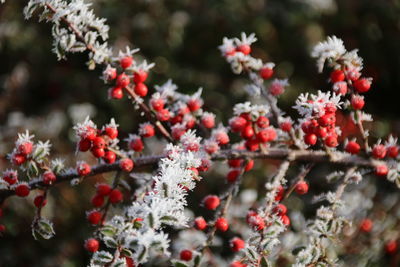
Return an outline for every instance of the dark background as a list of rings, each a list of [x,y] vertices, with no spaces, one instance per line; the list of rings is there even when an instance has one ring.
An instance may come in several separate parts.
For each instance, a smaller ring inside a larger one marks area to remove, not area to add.
[[[373,114],[378,122],[374,132],[376,138],[400,131],[398,95],[400,80],[400,1],[377,0],[344,0],[332,1],[332,7],[318,10],[317,5],[298,0],[243,1],[237,0],[206,1],[194,0],[173,0],[131,1],[93,0],[96,14],[107,19],[111,29],[109,42],[117,49],[128,45],[142,49],[140,55],[157,64],[148,81],[150,90],[154,84],[161,84],[170,78],[177,84],[182,92],[193,92],[199,87],[203,87],[205,108],[217,114],[218,118],[226,122],[234,104],[245,99],[246,95],[241,89],[247,80],[233,74],[217,49],[224,36],[231,37],[239,36],[240,32],[255,33],[259,40],[254,44],[253,55],[277,64],[277,77],[289,79],[291,85],[279,102],[283,108],[291,114],[290,107],[300,92],[318,89],[328,90],[327,73],[318,75],[314,60],[309,56],[312,46],[329,35],[335,35],[343,39],[348,50],[358,48],[360,56],[364,58],[364,74],[374,78],[372,90],[366,94],[366,111]],[[89,71],[84,64],[88,56],[80,54],[68,55],[68,61],[57,61],[55,54],[51,53],[51,24],[37,23],[37,16],[26,22],[21,11],[27,1],[17,0],[7,0],[0,8],[0,118],[2,153],[10,150],[9,142],[20,129],[9,129],[9,112],[21,111],[26,117],[42,118],[56,111],[65,113],[71,104],[90,102],[97,110],[95,121],[100,125],[114,116],[121,125],[121,134],[125,136],[134,129],[139,120],[128,99],[116,102],[107,100],[107,88],[99,78],[102,70]],[[88,198],[92,193],[78,195],[70,187],[61,187],[54,192],[55,221],[57,236],[51,241],[34,242],[30,234],[29,222],[34,209],[25,209],[23,204],[11,201],[4,220],[10,232],[0,242],[0,266],[53,266],[56,259],[63,266],[83,266],[88,256],[81,249],[82,240],[87,237],[89,228],[84,222],[84,208],[89,209]],[[74,150],[69,130],[72,125],[69,116],[58,136],[51,136],[56,154],[66,154]],[[92,185],[81,185],[81,192],[93,192]],[[3,170],[6,166],[4,157],[1,164]],[[16,221],[15,216],[23,217]]]

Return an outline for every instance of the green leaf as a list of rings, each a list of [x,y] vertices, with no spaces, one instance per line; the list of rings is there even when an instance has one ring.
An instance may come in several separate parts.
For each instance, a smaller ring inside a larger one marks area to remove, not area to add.
[[[266,258],[267,257],[262,257],[260,264],[261,267],[269,267],[270,265]]]
[[[176,261],[178,262],[175,262],[174,266],[177,267],[187,267],[189,266],[181,262]]]
[[[128,257],[132,257],[133,254],[132,251],[126,248],[124,248],[121,250],[121,254]]]

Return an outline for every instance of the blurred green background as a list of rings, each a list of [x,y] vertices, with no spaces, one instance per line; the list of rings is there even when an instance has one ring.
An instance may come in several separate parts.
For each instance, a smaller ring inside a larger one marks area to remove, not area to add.
[[[182,92],[193,92],[199,87],[203,87],[205,108],[217,114],[218,118],[225,122],[230,117],[233,104],[247,99],[242,87],[247,82],[244,78],[232,74],[228,65],[221,56],[217,48],[224,36],[231,37],[239,36],[240,32],[256,33],[258,40],[253,49],[253,55],[277,64],[276,70],[278,78],[289,78],[291,85],[279,102],[289,114],[293,102],[300,92],[319,89],[328,90],[327,74],[318,74],[314,61],[309,57],[311,47],[329,35],[335,35],[343,39],[348,50],[358,48],[365,65],[364,75],[374,77],[373,89],[366,95],[367,100],[366,111],[375,115],[379,122],[375,131],[377,137],[386,135],[390,132],[400,132],[398,93],[400,86],[400,0],[271,0],[267,1],[259,0],[166,0],[132,1],[98,0],[93,2],[97,15],[107,18],[110,29],[110,42],[116,50],[127,45],[140,48],[140,56],[157,64],[148,81],[150,90],[156,84],[162,84],[170,78],[177,84]],[[128,100],[116,101],[107,100],[107,88],[99,78],[101,70],[90,71],[85,67],[86,55],[81,54],[69,55],[68,61],[58,61],[51,51],[51,25],[37,22],[37,17],[27,21],[23,18],[22,10],[27,1],[17,0],[6,0],[5,4],[0,5],[0,115],[1,139],[0,151],[3,156],[11,150],[10,142],[18,131],[28,126],[41,138],[51,138],[55,154],[65,154],[74,151],[70,129],[74,121],[88,113],[93,115],[96,122],[101,125],[114,116],[120,124],[122,137],[134,130],[140,120]],[[23,204],[11,201],[4,220],[10,232],[0,242],[0,266],[55,266],[54,261],[63,266],[83,266],[87,261],[87,255],[81,248],[82,240],[87,237],[89,227],[85,223],[83,207],[89,210],[89,194],[77,195],[74,188],[63,187],[53,193],[55,210],[57,236],[54,240],[34,242],[30,234],[29,221],[34,211],[25,209]],[[92,192],[94,187],[82,184],[80,192]],[[4,156],[0,165],[2,170],[7,167]],[[16,214],[26,219],[15,220]],[[44,251],[48,252],[46,257],[39,256]]]

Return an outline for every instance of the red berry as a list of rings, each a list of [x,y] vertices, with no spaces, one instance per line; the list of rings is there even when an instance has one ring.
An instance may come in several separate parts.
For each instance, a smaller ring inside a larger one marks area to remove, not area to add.
[[[265,222],[263,218],[255,212],[253,211],[252,211],[247,214],[246,219],[247,223],[256,230],[259,231],[263,230],[265,227]]]
[[[106,163],[111,164],[115,162],[116,160],[116,154],[112,151],[107,151],[103,157]]]
[[[268,118],[264,116],[259,116],[256,122],[256,123],[259,128],[263,129],[269,126],[270,124],[270,122]]]
[[[282,222],[285,226],[289,226],[290,224],[290,220],[288,216],[287,215],[283,215],[281,218]]]
[[[317,140],[317,136],[314,134],[306,134],[304,137],[304,141],[307,145],[311,145],[312,146],[316,144]]]
[[[360,150],[360,146],[357,142],[353,141],[349,141],[346,146],[345,149],[346,152],[353,154],[358,154]]]
[[[146,80],[148,76],[148,73],[147,72],[143,70],[140,70],[134,73],[134,82],[138,84],[139,83],[144,83]]]
[[[229,120],[229,124],[233,132],[240,132],[246,127],[247,121],[247,120],[239,116],[240,117],[233,117],[233,118]]]
[[[121,88],[123,88],[127,87],[130,83],[130,79],[125,73],[121,73],[123,74],[118,75],[117,80],[117,86]]]
[[[93,143],[93,147],[96,148],[105,148],[106,144],[105,140],[101,137],[97,136],[98,137],[94,138]]]
[[[232,250],[232,251],[237,252],[244,248],[245,246],[245,241],[237,237],[234,237],[234,238],[230,240],[230,246]]]
[[[33,145],[32,142],[26,141],[28,142],[24,142],[18,145],[17,149],[18,151],[18,153],[26,155],[31,154],[33,149]]]
[[[17,172],[15,171],[11,171],[6,173],[5,173],[3,177],[4,180],[10,185],[12,185],[18,182]]]
[[[125,158],[120,160],[119,165],[121,169],[122,170],[126,172],[128,172],[132,171],[132,170],[134,166],[134,162],[130,159],[129,158]]]
[[[325,140],[325,145],[329,147],[334,147],[338,146],[338,141],[336,136],[335,135],[332,135],[328,136]]]
[[[388,167],[384,164],[380,165],[379,165],[375,167],[375,173],[377,176],[381,176],[382,177],[387,176],[387,175],[389,171]]]
[[[252,126],[253,125],[248,125],[242,130],[241,135],[241,137],[245,139],[249,139],[253,137],[254,135],[254,130]]]
[[[214,137],[218,144],[220,145],[224,145],[228,144],[230,140],[229,141],[229,136],[227,135],[228,134],[222,131],[218,131],[220,132],[216,133]]]
[[[222,217],[220,217],[216,220],[215,225],[216,229],[223,232],[227,231],[229,227],[228,223],[226,219]]]
[[[342,81],[343,82],[338,82],[333,85],[333,89],[335,93],[335,94],[340,95],[346,95],[348,90],[348,86],[346,82]]]
[[[397,253],[396,252],[398,247],[397,244],[396,240],[392,240],[388,241],[385,245],[385,249],[386,253],[391,254]]]
[[[108,195],[111,191],[112,190],[110,186],[108,184],[102,183],[101,184],[97,184],[96,187],[96,191],[98,195],[104,196]]]
[[[300,181],[296,184],[295,189],[296,193],[300,195],[306,194],[308,191],[309,187],[307,183],[303,181]]]
[[[388,156],[392,158],[397,158],[399,152],[399,148],[396,146],[390,146],[389,148],[388,146],[387,152]]]
[[[260,69],[259,73],[262,79],[267,80],[265,79],[269,79],[273,76],[274,72],[272,68],[264,67]]]
[[[148,92],[148,88],[147,87],[144,83],[139,83],[137,84],[136,84],[134,88],[134,92],[138,95],[142,97],[146,96]]]
[[[109,197],[109,201],[114,204],[121,202],[123,200],[123,196],[121,191],[117,189],[114,189],[110,192]]]
[[[315,134],[319,137],[324,138],[327,136],[328,132],[327,127],[320,127],[316,128]]]
[[[26,160],[26,155],[22,154],[14,154],[12,160],[15,165],[19,165],[18,166],[23,164]]]
[[[114,139],[118,137],[118,132],[117,128],[113,127],[107,127],[106,126],[105,131],[108,137],[111,137],[109,138]]]
[[[116,68],[113,68],[109,66],[103,71],[103,78],[104,76],[105,80],[110,81],[116,78],[117,77],[117,73]]]
[[[282,216],[286,214],[287,212],[287,207],[283,204],[279,204],[273,209],[274,213],[279,214],[277,215]]]
[[[240,171],[237,169],[232,169],[234,170],[230,170],[227,175],[227,180],[229,183],[233,183],[236,182],[236,181],[240,174]]]
[[[5,225],[1,224],[0,225],[0,234],[4,233],[6,229]]]
[[[15,194],[20,197],[24,197],[28,196],[30,192],[30,188],[28,184],[24,183],[20,183],[22,184],[17,185],[15,189]]]
[[[246,148],[250,151],[255,151],[259,149],[259,142],[256,138],[254,139],[250,139],[245,142],[245,144]]]
[[[204,218],[202,217],[197,217],[194,221],[195,228],[202,231],[203,230],[207,227],[207,224]]]
[[[201,108],[202,104],[200,100],[196,98],[191,98],[187,103],[187,105],[190,111],[192,112],[196,111]]]
[[[261,143],[265,143],[272,140],[276,138],[276,133],[274,130],[273,132],[269,129],[264,129],[266,130],[262,130],[257,133],[257,140]],[[272,137],[271,135],[272,132]],[[275,136],[274,134],[275,132]]]
[[[129,144],[129,147],[133,150],[137,152],[141,152],[144,148],[144,145],[141,139],[139,138],[134,138],[136,139],[132,139]]]
[[[281,201],[284,195],[285,191],[282,185],[279,185],[276,192],[275,199],[277,201]]]
[[[385,158],[386,154],[387,154],[387,150],[385,146],[381,144],[378,144],[373,147],[372,153],[375,158],[381,159]]]
[[[165,104],[163,99],[159,98],[155,98],[157,99],[152,99],[150,100],[150,104],[155,111],[159,111],[163,109]]]
[[[365,78],[361,78],[361,79],[354,81],[353,85],[356,90],[360,93],[364,93],[368,91],[369,91],[371,84],[370,80],[369,80]]]
[[[156,115],[158,120],[161,121],[167,121],[171,118],[171,114],[169,110],[167,109],[162,109],[158,111]]]
[[[45,171],[47,172],[43,173],[43,183],[47,185],[53,184],[56,180],[57,179],[55,174],[51,171]]]
[[[342,81],[345,79],[345,75],[343,71],[338,69],[333,71],[332,70],[330,77],[332,83],[334,83]]]
[[[123,91],[121,87],[117,86],[115,87],[113,87],[110,92],[110,97],[114,99],[121,99],[123,96]]]
[[[103,206],[104,202],[104,196],[99,194],[96,194],[91,200],[92,205],[95,207],[99,207]]]
[[[250,45],[245,44],[241,44],[243,45],[239,45],[237,48],[237,51],[243,53],[245,55],[247,55],[251,53],[251,49]]]
[[[100,211],[94,210],[87,214],[87,218],[90,223],[90,224],[95,225],[99,224],[102,218],[102,213]]]
[[[373,225],[373,224],[372,220],[368,219],[363,219],[360,224],[360,231],[368,233],[371,232]]]
[[[36,196],[34,200],[34,204],[37,208],[41,207],[44,207],[47,203],[47,199],[45,199],[43,195],[38,195],[40,196]]]
[[[228,160],[228,163],[229,167],[233,168],[237,168],[241,166],[242,162],[242,160],[240,159],[232,159]]]
[[[353,108],[353,109],[357,110],[361,110],[364,107],[365,103],[364,98],[361,96],[357,95],[353,95],[351,100],[351,104]]]
[[[126,56],[122,58],[121,57],[120,64],[123,69],[125,69],[131,66],[133,62],[133,58],[130,56]]]
[[[91,142],[90,140],[85,138],[86,139],[81,139],[78,144],[79,151],[86,152],[84,151],[88,151],[91,147]]]
[[[86,240],[85,245],[85,249],[90,252],[93,253],[97,251],[98,251],[99,247],[99,241],[93,238],[89,238],[91,239]]]
[[[180,253],[180,259],[186,261],[190,261],[192,258],[193,254],[191,250],[182,250]]]
[[[141,133],[142,136],[147,138],[150,137],[154,136],[155,132],[154,127],[150,124],[145,124],[147,125],[143,126],[141,130],[142,130]]]
[[[204,116],[201,120],[202,125],[206,128],[209,129],[213,128],[215,125],[215,120],[213,116]]]
[[[94,156],[98,158],[101,158],[105,156],[105,150],[102,148],[92,148],[92,150],[91,151]]]
[[[239,261],[235,261],[233,262],[228,266],[231,267],[245,267],[248,265],[244,264],[243,264]]]
[[[204,207],[209,210],[215,210],[220,204],[220,200],[218,196],[214,195],[207,195],[203,200]]]
[[[282,122],[280,125],[280,129],[285,132],[290,132],[290,131],[292,127],[292,123],[289,121],[285,121],[287,122]]]
[[[249,160],[245,167],[244,171],[246,172],[251,170],[254,166],[254,160]]]

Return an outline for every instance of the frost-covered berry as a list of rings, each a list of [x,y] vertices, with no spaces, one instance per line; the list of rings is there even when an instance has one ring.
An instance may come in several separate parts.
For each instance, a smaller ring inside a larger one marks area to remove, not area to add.
[[[132,64],[133,62],[133,58],[130,56],[126,56],[120,59],[120,64],[123,69],[129,68]]]
[[[153,98],[150,100],[150,104],[152,108],[156,111],[159,111],[163,109],[165,104],[164,100],[161,98]]]
[[[207,114],[207,113],[203,115],[201,119],[201,123],[205,128],[210,129],[214,127],[215,125],[215,116],[212,114]]]
[[[8,170],[3,173],[3,180],[4,180],[10,185],[12,185],[18,182],[18,176],[16,171],[10,170]]]
[[[153,126],[151,124],[147,123],[146,124],[142,124],[139,131],[140,135],[146,138],[148,138],[154,136],[155,132],[155,130]]]
[[[393,158],[397,158],[399,151],[399,150],[398,146],[391,146],[387,148],[387,153],[389,157]]]
[[[142,97],[145,97],[147,95],[148,91],[148,90],[147,86],[143,83],[140,83],[136,84],[134,88],[134,92],[138,95]]]
[[[85,246],[84,244],[86,250],[92,253],[96,252],[97,250],[98,252],[99,246],[99,241],[97,239],[91,238],[87,240],[86,239]]]
[[[388,165],[382,164],[375,167],[375,173],[377,176],[381,176],[382,177],[387,176],[387,175],[389,171],[388,167],[386,166]]]
[[[308,145],[312,146],[316,144],[317,140],[317,136],[314,134],[306,134],[304,137],[304,142]]]
[[[48,185],[53,184],[56,180],[57,179],[55,174],[51,171],[47,171],[43,173],[43,178],[42,176],[43,182],[44,184]]]
[[[235,132],[240,132],[245,128],[247,124],[247,120],[242,117],[238,116],[236,117],[234,117],[229,120],[229,125],[232,131]]]
[[[332,88],[335,93],[335,94],[340,95],[346,95],[348,90],[348,86],[346,82],[342,81],[343,82],[338,82],[334,84]]]
[[[353,108],[353,109],[357,110],[361,110],[364,106],[365,104],[364,97],[359,95],[353,95],[351,99],[351,104]]]
[[[206,209],[211,210],[215,210],[220,204],[220,200],[218,196],[214,195],[207,195],[203,200],[203,204]]]
[[[116,154],[112,151],[109,151],[105,152],[105,153],[103,157],[106,163],[111,164],[115,162],[116,160]]]
[[[96,185],[96,191],[98,195],[104,196],[108,195],[111,191],[112,189],[110,185],[103,183],[101,183]]]
[[[331,82],[334,83],[342,81],[345,79],[345,75],[343,71],[339,69],[332,71],[330,75]]]
[[[139,136],[136,137],[131,139],[131,141],[129,143],[129,147],[133,150],[137,152],[141,152],[144,148],[144,146],[143,142]]]
[[[241,250],[245,247],[245,241],[240,238],[236,237],[234,237],[234,238],[230,240],[230,246],[232,251],[237,252]]]
[[[227,181],[230,183],[235,183],[238,178],[240,174],[240,170],[236,169],[232,169],[234,170],[230,170],[227,175]]]
[[[114,80],[117,76],[117,72],[116,68],[112,68],[109,64],[106,69],[103,72],[103,78],[105,81],[109,81]]]
[[[117,86],[115,87],[113,87],[109,92],[109,96],[114,99],[121,99],[123,96],[123,89],[121,87]]]
[[[23,164],[24,162],[25,164],[26,158],[27,160],[26,155],[22,154],[14,154],[12,158],[12,161],[15,165],[19,166]]]
[[[247,44],[242,44],[237,47],[237,51],[243,53],[245,55],[247,55],[251,53],[251,46]]]
[[[246,219],[247,223],[253,228],[258,231],[260,231],[264,229],[265,227],[265,222],[263,218],[260,215],[253,211],[251,211],[247,214]]]
[[[118,129],[114,127],[106,127],[105,129],[106,135],[112,139],[116,139],[118,136]]]
[[[228,144],[230,140],[229,137],[226,132],[222,131],[218,131],[214,136],[214,138],[217,142],[220,145],[224,145]]]
[[[272,68],[264,67],[260,69],[259,73],[262,79],[266,80],[271,78],[273,76],[274,72]]]
[[[367,218],[365,219],[363,219],[360,224],[360,231],[368,233],[371,232],[373,225],[373,224],[372,220],[371,220]]]
[[[192,259],[193,255],[192,251],[190,250],[184,249],[186,250],[182,250],[180,253],[180,259],[186,261],[190,261]]]
[[[26,155],[31,154],[33,149],[33,143],[29,141],[25,141],[25,142],[20,143],[17,148],[18,153]]]
[[[28,196],[30,192],[30,188],[28,184],[26,183],[22,183],[18,184],[15,188],[15,194],[20,197],[24,197]]]
[[[78,147],[79,151],[84,152],[88,151],[91,147],[91,145],[92,145],[90,140],[85,138],[86,139],[81,139],[78,144]]]
[[[36,196],[34,200],[34,204],[37,208],[44,207],[47,203],[47,199],[44,199],[46,198],[42,195],[37,195],[39,196]]]
[[[303,181],[300,181],[296,184],[295,189],[296,193],[300,195],[306,194],[308,191],[309,187],[307,183]]]
[[[222,217],[220,217],[216,220],[215,225],[216,229],[222,232],[224,232],[228,230],[229,226],[229,225],[226,219]]]
[[[285,190],[282,185],[279,185],[276,192],[275,199],[277,201],[281,201],[283,199],[285,192]]]
[[[84,162],[79,162],[77,168],[77,172],[79,176],[84,176],[88,175],[91,171],[91,169],[90,165]]]
[[[380,159],[386,158],[385,157],[387,153],[387,150],[385,146],[381,144],[378,144],[373,147],[372,154],[375,158]]]
[[[282,131],[286,132],[290,132],[292,128],[292,123],[290,121],[286,121],[281,123],[280,124],[279,126]]]
[[[260,116],[259,118],[258,116],[256,123],[259,128],[263,129],[269,126],[270,124],[270,122],[268,118],[264,116]]]
[[[162,109],[160,110],[156,113],[157,120],[158,119],[160,121],[166,121],[170,120],[171,116],[171,114],[169,110],[167,109]]]
[[[345,151],[351,154],[358,154],[360,150],[360,146],[357,142],[353,141],[349,141],[346,145],[345,147]]]
[[[202,217],[197,217],[194,221],[194,225],[196,229],[201,231],[205,229],[207,226],[207,224],[204,218]]]
[[[371,86],[371,81],[369,79],[365,78],[361,78],[361,79],[354,81],[353,85],[357,92],[361,93],[365,93],[365,92],[369,91],[369,90]]]
[[[135,72],[133,78],[135,83],[144,83],[146,80],[148,76],[148,73],[146,71],[142,70],[137,70],[139,71]]]
[[[130,78],[124,73],[120,73],[122,74],[118,75],[117,80],[117,86],[121,88],[123,88],[127,87],[130,83]]]
[[[110,192],[109,197],[109,201],[114,204],[121,202],[123,199],[123,195],[121,191],[117,189],[114,189]]]
[[[273,210],[273,212],[279,215],[280,216],[282,216],[286,214],[287,212],[287,207],[283,204],[279,203],[281,204],[279,204],[276,206],[275,207]]]
[[[187,105],[190,111],[193,112],[194,112],[200,109],[202,105],[202,101],[200,99],[196,98],[191,98],[187,103]]]
[[[102,213],[100,211],[94,210],[90,212],[87,215],[87,220],[88,220],[90,224],[95,225],[99,224],[102,218]]]
[[[126,172],[128,172],[132,171],[132,170],[134,166],[134,162],[130,159],[129,158],[125,158],[120,160],[119,165],[121,169],[122,170]]]
[[[99,194],[96,194],[91,200],[92,205],[95,207],[99,207],[103,206],[105,199],[104,201],[104,196]]]

